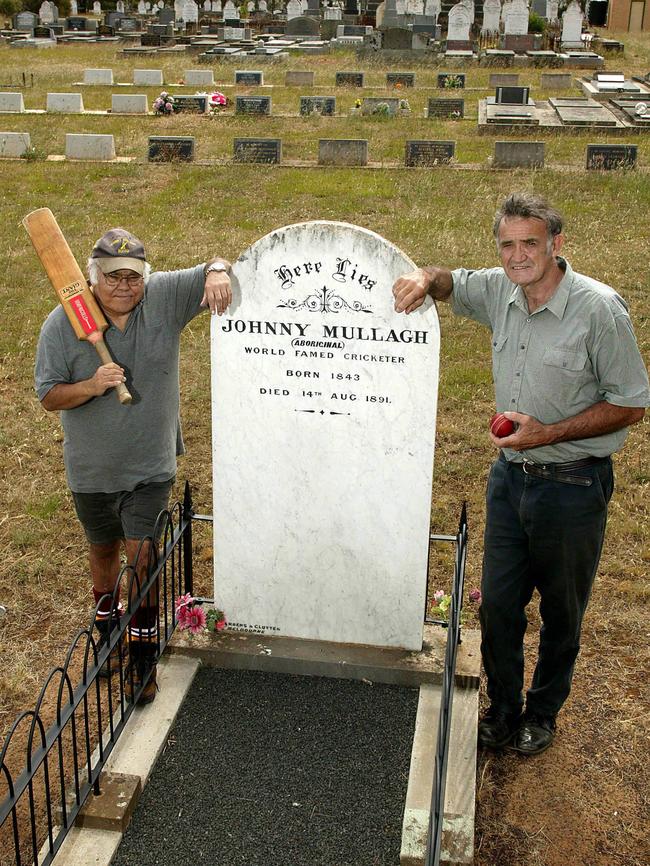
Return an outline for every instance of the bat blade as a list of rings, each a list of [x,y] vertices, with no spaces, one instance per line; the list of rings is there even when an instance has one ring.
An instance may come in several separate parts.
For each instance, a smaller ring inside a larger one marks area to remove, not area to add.
[[[89,289],[85,278],[54,216],[49,208],[41,208],[28,214],[22,221],[37,254],[58,297],[78,339],[87,340],[94,345],[103,363],[109,363],[111,359],[102,334],[108,328],[108,323],[93,294]],[[132,402],[131,394],[122,382],[115,389],[122,404]]]

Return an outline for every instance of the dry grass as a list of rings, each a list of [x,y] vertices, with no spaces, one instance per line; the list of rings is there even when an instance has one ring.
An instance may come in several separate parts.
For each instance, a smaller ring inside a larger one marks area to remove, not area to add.
[[[2,195],[0,375],[0,470],[6,480],[0,491],[0,601],[10,612],[0,623],[0,733],[7,729],[18,711],[32,704],[50,666],[61,659],[74,631],[88,619],[90,603],[84,545],[65,483],[61,457],[62,438],[57,418],[43,412],[32,394],[32,364],[40,323],[53,305],[52,295],[19,222],[26,212],[46,204],[55,212],[79,260],[83,262],[95,238],[109,225],[123,224],[143,238],[157,268],[182,267],[217,253],[233,259],[258,238],[280,225],[316,218],[344,220],[371,228],[398,245],[419,263],[477,266],[495,263],[489,225],[496,203],[513,187],[543,191],[565,211],[568,221],[567,255],[576,270],[589,273],[615,286],[628,299],[642,352],[650,357],[650,313],[647,239],[650,235],[650,176],[644,173],[586,174],[581,168],[587,136],[562,138],[563,159],[572,171],[508,172],[306,170],[229,165],[221,168],[16,162],[0,164]],[[617,479],[605,551],[585,627],[574,691],[562,715],[557,745],[545,755],[528,762],[513,756],[482,756],[478,767],[477,862],[480,866],[640,866],[647,861],[649,706],[646,680],[649,660],[648,591],[650,477],[647,423],[636,426],[616,463]],[[463,497],[468,500],[471,537],[468,584],[479,582],[484,481],[493,452],[483,429],[493,403],[487,333],[480,327],[456,320],[443,308],[441,378],[432,521],[435,532],[453,531]],[[188,454],[180,463],[179,479],[191,479],[198,511],[211,512],[208,321],[199,318],[185,331],[182,361],[182,409]],[[26,100],[44,104],[46,91],[71,89],[84,66],[111,66],[118,80],[130,80],[132,68],[157,62],[116,58],[108,49],[70,48],[57,51],[57,66],[41,54],[0,48],[4,76],[33,67],[37,84]],[[4,118],[3,129],[28,129],[39,147],[63,141],[63,130],[115,128],[124,148],[143,155],[147,136],[156,130],[155,120],[94,119]],[[331,58],[297,59],[267,67],[275,102],[297,103],[297,94],[281,87],[286,68],[317,68],[317,79],[333,82],[334,70],[359,66],[349,55]],[[225,139],[208,120],[183,121],[183,131],[195,132],[211,155],[223,153],[251,121],[225,121]],[[338,134],[369,136],[383,154],[395,151],[396,126],[358,122],[336,119]],[[274,120],[267,126],[297,149],[322,136],[321,121]],[[636,75],[650,70],[648,39],[626,39],[627,59],[608,64]],[[458,130],[439,123],[432,137],[456,137],[469,155],[491,152],[492,139],[477,141],[472,122]],[[197,529],[198,589],[210,594],[210,532]],[[422,120],[399,121],[399,141],[422,134]],[[178,76],[193,63],[166,57],[163,67]],[[232,80],[233,65],[217,66],[216,80]],[[640,162],[648,162],[648,140],[639,135]],[[382,82],[386,67],[368,66],[373,81]],[[487,84],[486,70],[471,70],[477,84]],[[418,80],[432,78],[436,70],[417,67]],[[536,619],[533,611],[529,645],[534,652]]]

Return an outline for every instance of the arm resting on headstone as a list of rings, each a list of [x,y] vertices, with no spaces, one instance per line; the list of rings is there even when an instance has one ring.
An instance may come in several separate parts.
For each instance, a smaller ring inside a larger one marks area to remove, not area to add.
[[[397,279],[393,286],[393,292],[395,299],[395,311],[409,313],[421,306],[428,294],[435,300],[448,301],[451,295],[453,288],[452,272],[447,269],[430,266],[403,275]]]

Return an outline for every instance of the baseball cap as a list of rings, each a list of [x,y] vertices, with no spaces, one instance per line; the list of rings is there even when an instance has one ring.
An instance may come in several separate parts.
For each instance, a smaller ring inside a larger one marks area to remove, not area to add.
[[[97,240],[91,254],[91,258],[97,260],[99,266],[104,273],[109,273],[122,269],[130,269],[142,275],[146,261],[144,246],[133,234],[121,228],[112,228]]]

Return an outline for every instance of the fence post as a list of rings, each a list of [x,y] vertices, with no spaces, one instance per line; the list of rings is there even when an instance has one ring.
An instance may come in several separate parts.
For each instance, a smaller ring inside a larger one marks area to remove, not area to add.
[[[183,536],[183,560],[184,582],[184,592],[193,594],[193,576],[192,553],[192,521],[193,511],[190,486],[186,480],[184,492],[182,518],[184,523]]]

